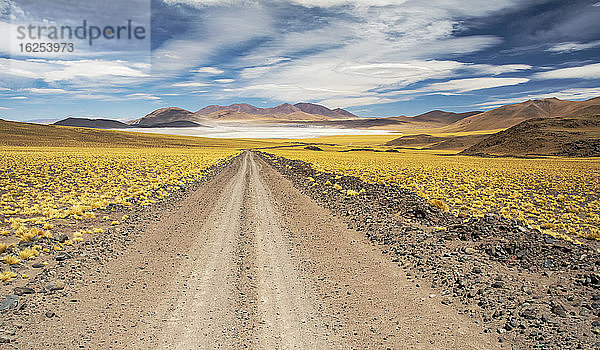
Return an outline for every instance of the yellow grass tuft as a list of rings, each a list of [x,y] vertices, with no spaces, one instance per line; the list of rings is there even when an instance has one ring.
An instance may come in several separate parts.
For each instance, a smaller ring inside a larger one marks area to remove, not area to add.
[[[17,274],[11,271],[3,271],[1,272],[0,273],[0,281],[4,282],[8,282],[12,280],[12,278],[18,277],[17,276]]]
[[[20,259],[25,260],[34,258],[38,256],[39,254],[39,252],[37,250],[28,248],[25,248],[25,249],[19,252],[18,255]]]
[[[11,255],[9,256],[4,257],[1,259],[0,260],[9,265],[13,265],[18,264],[22,261],[20,259],[14,256]]]
[[[441,200],[437,199],[434,199],[429,201],[429,203],[433,206],[441,210],[446,212],[449,211],[449,207],[446,203]]]

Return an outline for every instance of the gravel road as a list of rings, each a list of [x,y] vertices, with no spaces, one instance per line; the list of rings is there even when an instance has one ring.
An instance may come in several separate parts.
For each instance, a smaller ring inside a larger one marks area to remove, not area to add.
[[[176,200],[137,217],[131,240],[120,245],[118,254],[96,259],[103,251],[89,252],[72,259],[68,264],[77,264],[79,275],[59,293],[35,294],[30,301],[28,316],[20,319],[15,338],[8,346],[31,349],[53,348],[126,349],[243,349],[247,348],[282,349],[492,349],[499,346],[493,334],[483,333],[483,328],[451,305],[441,305],[435,291],[406,276],[402,270],[359,232],[347,228],[347,224],[293,187],[292,183],[251,152],[246,152],[214,177]],[[71,270],[56,269],[56,275]]]

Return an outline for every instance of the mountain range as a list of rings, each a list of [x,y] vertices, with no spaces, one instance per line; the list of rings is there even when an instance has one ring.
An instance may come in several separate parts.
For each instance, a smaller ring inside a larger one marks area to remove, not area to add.
[[[105,119],[67,118],[54,124],[58,125],[98,128],[137,128],[211,126],[220,123],[267,124],[296,124],[304,126],[324,126],[350,128],[374,128],[395,130],[428,129],[436,128],[443,132],[468,132],[486,130],[506,129],[530,119],[560,117],[600,115],[600,97],[583,101],[569,101],[552,98],[533,100],[503,106],[487,111],[477,111],[458,113],[435,110],[412,117],[402,116],[379,118],[361,118],[343,109],[330,109],[321,105],[309,103],[284,104],[269,108],[262,108],[243,103],[226,106],[210,105],[194,112],[176,107],[170,107],[158,109],[142,117],[126,123]]]

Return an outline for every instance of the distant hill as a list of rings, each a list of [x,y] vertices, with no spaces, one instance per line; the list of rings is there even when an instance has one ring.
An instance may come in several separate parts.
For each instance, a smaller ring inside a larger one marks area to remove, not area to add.
[[[119,121],[106,119],[98,119],[80,118],[76,118],[70,117],[53,123],[53,125],[67,126],[80,127],[95,128],[104,129],[115,129],[126,128],[131,127],[127,124]]]
[[[435,110],[412,117],[403,116],[391,117],[385,119],[394,120],[403,124],[404,127],[411,128],[434,128],[443,127],[473,115],[482,113],[481,111],[477,111],[458,113],[436,110]]]
[[[530,100],[520,103],[503,106],[459,120],[447,126],[448,131],[474,131],[483,130],[502,129],[511,127],[529,119],[574,116],[588,116],[596,114],[600,114],[600,97],[584,101],[569,101],[552,98],[537,100]]]
[[[170,128],[199,127],[203,127],[204,125],[195,122],[183,120],[176,120],[176,121],[161,123],[154,124],[150,125],[139,125],[139,127],[146,128]],[[129,126],[132,127],[134,126]]]
[[[576,157],[583,157],[600,156],[600,115],[593,116],[545,118],[530,119],[488,137],[465,150],[460,154],[469,155],[506,155],[513,156],[550,155]]]
[[[332,110],[324,106],[308,103],[300,103],[293,105],[286,103],[270,108],[262,108],[244,103],[225,106],[211,105],[194,112],[175,107],[162,108],[132,122],[131,125],[140,126],[151,126],[176,121],[185,121],[201,123],[220,122],[249,122],[258,123],[303,122],[337,120],[354,120],[360,118],[353,114],[342,109],[336,109]]]
[[[332,110],[324,106],[316,104],[310,103],[297,103],[293,106],[306,113],[312,114],[316,114],[334,118],[347,119],[355,119],[359,117],[343,109],[339,108]]]
[[[132,126],[141,127],[150,127],[154,125],[159,125],[179,121],[188,121],[195,122],[196,116],[194,113],[184,109],[176,107],[169,107],[156,110],[139,119],[135,120],[129,124]]]
[[[298,111],[310,115],[320,116],[316,119],[323,119],[322,117],[350,119],[358,117],[351,113],[342,109],[338,109],[332,110],[324,106],[310,103],[298,103],[294,105],[287,103],[282,104],[275,107],[265,108],[256,107],[249,104],[243,103],[241,104],[234,104],[226,106],[212,105],[203,108],[195,112],[196,115],[205,116],[215,115],[216,112],[230,112],[226,115],[232,115],[236,113],[241,113],[240,117],[244,117],[244,115],[269,116],[276,119],[276,116],[282,116],[293,114],[300,115]],[[221,113],[218,115],[224,115]]]
[[[488,134],[476,135],[450,136],[434,136],[427,134],[418,134],[416,135],[408,135],[397,138],[387,142],[385,145],[390,146],[396,146],[402,148],[411,148],[435,150],[452,150],[461,151],[473,145],[489,136]]]
[[[0,120],[0,146],[37,147],[54,147],[58,146],[81,147],[144,147],[173,147],[177,148],[200,147],[235,147],[241,149],[251,147],[262,147],[274,144],[270,141],[253,142],[245,140],[227,140],[188,136],[166,135],[132,132],[125,130],[107,130],[78,127],[71,127],[56,125],[47,125]]]

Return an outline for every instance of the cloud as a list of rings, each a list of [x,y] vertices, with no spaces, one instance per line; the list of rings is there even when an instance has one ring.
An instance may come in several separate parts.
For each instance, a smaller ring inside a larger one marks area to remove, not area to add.
[[[375,96],[364,96],[360,97],[346,97],[327,99],[318,102],[330,108],[343,108],[357,106],[361,106],[384,103],[397,102],[397,99],[391,99]]]
[[[0,110],[12,110],[13,108],[4,107],[0,107]]]
[[[209,86],[209,84],[198,82],[180,82],[170,85],[173,87],[198,87]]]
[[[25,96],[13,96],[15,97],[10,97],[7,99],[18,100],[23,100],[28,98]]]
[[[235,79],[215,79],[214,81],[218,83],[231,83],[235,81]]]
[[[219,69],[215,67],[198,67],[200,68],[196,68],[189,71],[192,73],[204,73],[216,75],[224,73],[224,70]]]
[[[546,51],[564,53],[568,53],[585,50],[593,48],[600,47],[600,40],[594,41],[586,43],[572,42],[566,42],[557,44],[547,49]]]
[[[65,94],[70,92],[63,89],[51,88],[29,88],[24,90],[35,94]]]
[[[134,94],[130,94],[126,95],[127,99],[132,99],[151,100],[158,100],[162,99],[160,97],[149,94],[143,93],[132,93]]]
[[[0,58],[0,66],[1,70],[0,77],[5,76],[10,77],[14,82],[14,78],[29,80],[41,80],[50,84],[63,83],[85,87],[96,86],[115,86],[121,84],[130,84],[135,81],[149,77],[148,74],[139,69],[132,68],[133,63],[118,60],[114,61],[94,60],[74,60],[70,61],[60,60],[55,60],[33,59],[24,60]]]
[[[482,74],[500,75],[506,73],[511,73],[520,71],[529,70],[533,68],[531,65],[521,64],[493,65],[485,64],[474,64],[469,67],[475,70]]]
[[[507,99],[500,99],[473,105],[473,106],[490,107],[496,107],[508,104],[511,104],[523,102],[527,100],[531,100],[549,98],[556,98],[564,100],[584,100],[600,96],[600,87],[594,87],[592,88],[572,88],[560,90],[554,92],[537,94],[529,94]]]
[[[433,83],[420,91],[446,91],[465,92],[484,89],[522,84],[528,82],[529,78],[506,78],[484,77],[478,78],[471,78],[450,80],[445,82]]]
[[[543,72],[535,73],[532,78],[539,79],[600,79],[600,63],[595,63],[582,66],[558,69]]]

